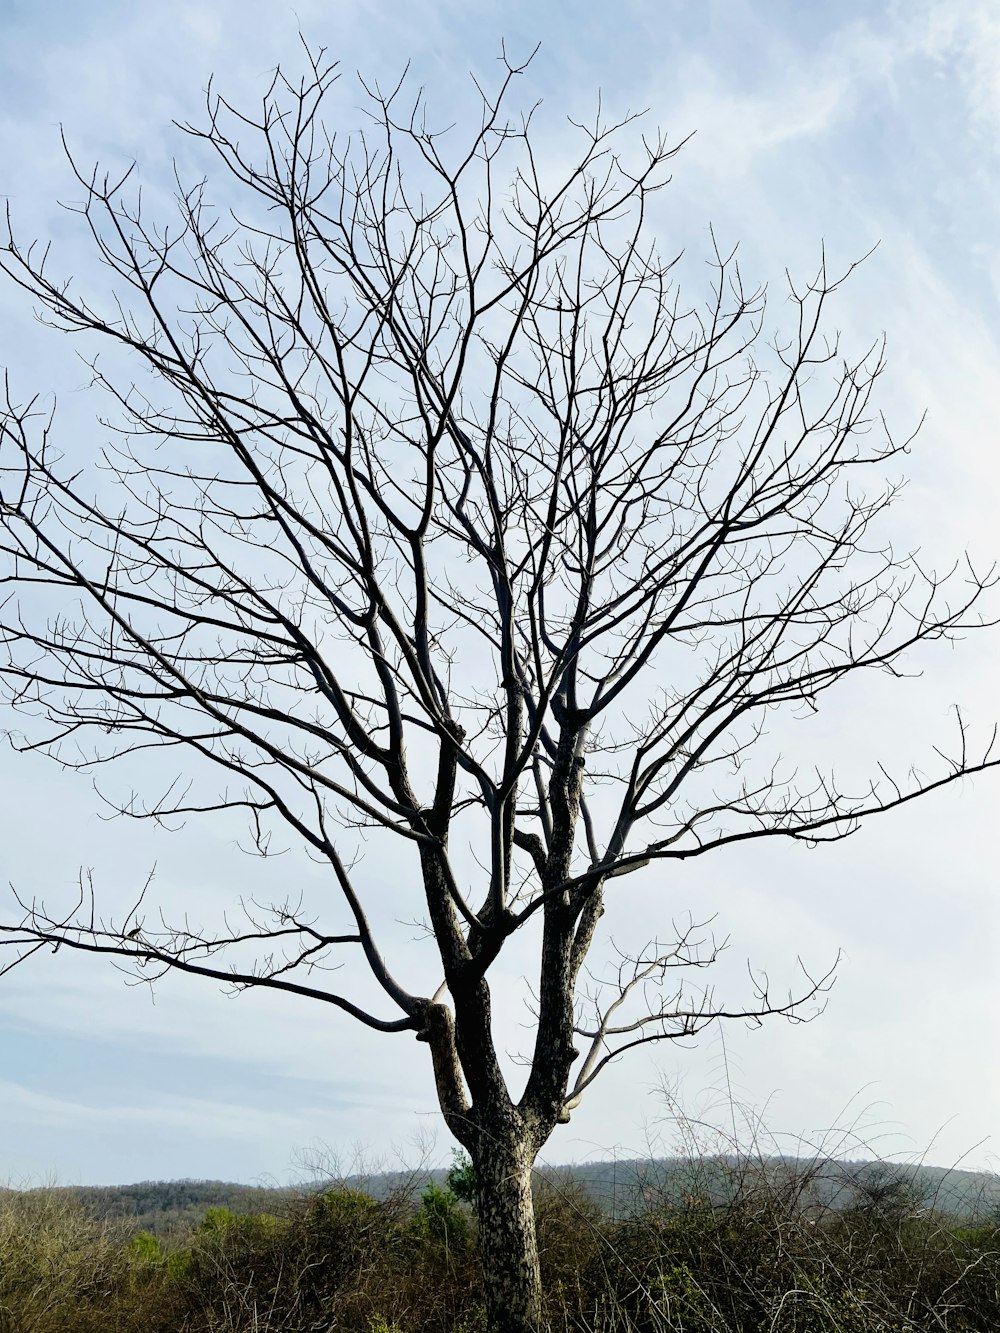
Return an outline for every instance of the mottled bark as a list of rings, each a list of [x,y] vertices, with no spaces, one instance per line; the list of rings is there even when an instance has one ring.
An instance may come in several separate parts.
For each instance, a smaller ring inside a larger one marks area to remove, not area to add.
[[[488,985],[482,978],[468,987],[459,989],[455,998],[457,1023],[444,1004],[428,1005],[421,1039],[428,1041],[432,1049],[438,1097],[448,1127],[471,1155],[476,1174],[483,1287],[489,1333],[538,1333],[545,1328],[530,1176],[538,1150],[555,1125],[555,1114],[544,1120],[512,1104],[493,1048]]]
[[[512,1118],[505,1117],[494,1133],[480,1132],[473,1154],[478,1190],[479,1232],[488,1333],[541,1333],[545,1329],[539,1262],[531,1188],[534,1148],[531,1135]]]

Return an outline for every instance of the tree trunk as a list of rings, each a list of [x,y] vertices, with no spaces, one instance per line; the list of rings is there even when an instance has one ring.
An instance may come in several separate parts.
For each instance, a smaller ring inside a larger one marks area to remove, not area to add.
[[[531,1187],[533,1156],[523,1131],[492,1136],[483,1131],[473,1154],[478,1194],[479,1237],[488,1333],[541,1333],[544,1329],[541,1284]]]

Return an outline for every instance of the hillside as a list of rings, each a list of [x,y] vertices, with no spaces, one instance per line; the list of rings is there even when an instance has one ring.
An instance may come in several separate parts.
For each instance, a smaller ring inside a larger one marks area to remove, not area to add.
[[[857,1206],[890,1209],[908,1202],[963,1219],[996,1217],[1000,1212],[1000,1177],[994,1174],[923,1165],[823,1160],[804,1161],[776,1158],[746,1164],[733,1159],[715,1158],[696,1161],[672,1159],[598,1161],[570,1166],[539,1168],[538,1176],[556,1185],[582,1188],[610,1217],[622,1217],[657,1206],[679,1204],[696,1197],[721,1205],[765,1181],[794,1197],[807,1209],[838,1211]],[[200,1222],[208,1208],[225,1207],[236,1213],[281,1213],[300,1190],[293,1187],[266,1187],[218,1181],[180,1180],[97,1187],[64,1187],[56,1191],[76,1199],[93,1218],[124,1220],[136,1228],[162,1237]],[[382,1198],[399,1191],[418,1196],[429,1183],[445,1185],[446,1169],[354,1175],[341,1183]],[[304,1188],[321,1188],[330,1182],[321,1181]]]

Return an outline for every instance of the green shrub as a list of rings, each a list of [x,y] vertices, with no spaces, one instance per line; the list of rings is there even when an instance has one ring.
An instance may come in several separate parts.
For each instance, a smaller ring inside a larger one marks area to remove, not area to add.
[[[165,1263],[165,1256],[159,1240],[149,1232],[142,1231],[133,1237],[129,1243],[128,1249],[133,1258],[142,1264],[161,1266]]]
[[[430,1242],[439,1244],[452,1250],[467,1248],[471,1238],[470,1218],[462,1210],[456,1197],[449,1189],[443,1189],[431,1183],[427,1186],[422,1195],[420,1208],[412,1220],[412,1227],[416,1235]]]
[[[447,1187],[457,1200],[475,1206],[477,1198],[477,1184],[475,1168],[471,1160],[467,1155],[456,1151],[453,1155],[452,1165],[447,1174]]]

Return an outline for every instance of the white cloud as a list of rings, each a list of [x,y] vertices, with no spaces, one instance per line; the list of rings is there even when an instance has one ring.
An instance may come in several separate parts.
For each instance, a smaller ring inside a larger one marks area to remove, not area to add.
[[[903,0],[895,0],[890,9],[911,53],[919,54],[943,66],[954,63],[957,87],[964,93],[974,123],[987,132],[995,148],[1000,147],[1000,14],[989,0]]]
[[[3,1100],[8,1128],[20,1123],[35,1125],[39,1123],[66,1128],[79,1125],[85,1130],[99,1124],[103,1130],[129,1131],[136,1128],[165,1135],[179,1132],[213,1137],[220,1123],[224,1123],[231,1137],[253,1142],[265,1137],[293,1138],[302,1136],[309,1123],[307,1117],[263,1112],[247,1106],[190,1097],[159,1096],[157,1107],[92,1105],[84,1101],[49,1096],[0,1079],[0,1096]]]

